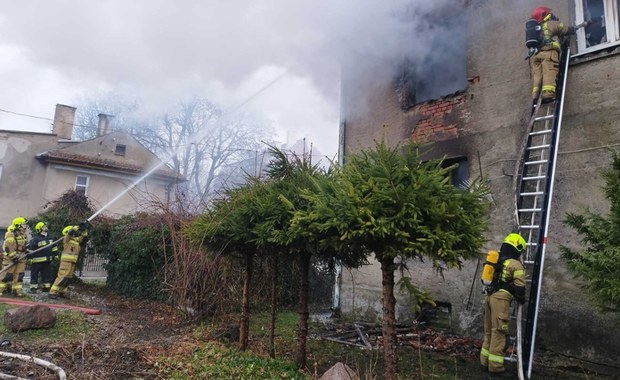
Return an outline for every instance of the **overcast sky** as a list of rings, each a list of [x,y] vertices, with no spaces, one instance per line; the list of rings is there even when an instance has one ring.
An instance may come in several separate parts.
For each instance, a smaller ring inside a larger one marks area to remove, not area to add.
[[[340,63],[352,56],[392,54],[402,49],[404,41],[398,38],[404,29],[411,30],[416,17],[401,17],[405,4],[416,10],[456,0],[354,0],[248,0],[204,1],[192,0],[37,0],[4,1],[0,13],[0,109],[51,118],[57,103],[77,106],[81,99],[111,92],[132,94],[152,108],[167,106],[188,95],[203,95],[226,109],[246,100],[274,79],[280,78],[244,106],[271,121],[281,142],[306,137],[325,154],[332,155],[337,151],[339,115]],[[0,128],[51,132],[50,122],[0,112]]]

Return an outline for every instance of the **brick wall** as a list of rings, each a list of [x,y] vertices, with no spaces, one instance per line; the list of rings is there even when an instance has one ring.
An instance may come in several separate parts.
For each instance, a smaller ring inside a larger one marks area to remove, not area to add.
[[[413,130],[411,137],[413,141],[421,143],[432,141],[441,141],[450,139],[454,139],[458,137],[458,122],[465,99],[465,94],[461,93],[456,95],[420,104],[414,107],[413,111],[418,115],[418,119]]]

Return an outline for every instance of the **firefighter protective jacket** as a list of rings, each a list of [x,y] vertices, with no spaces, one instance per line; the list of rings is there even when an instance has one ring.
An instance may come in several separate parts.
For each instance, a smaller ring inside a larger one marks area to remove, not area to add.
[[[502,271],[500,277],[500,289],[493,296],[510,301],[516,293],[525,294],[525,287],[526,283],[525,278],[525,272],[522,263],[518,260],[510,258],[503,261]]]
[[[561,51],[561,47],[562,39],[567,35],[575,33],[575,27],[570,27],[561,22],[557,21],[549,20],[551,21],[546,21],[541,24],[542,31],[543,37],[543,44],[540,49],[541,51],[550,50],[556,50],[559,52]]]
[[[7,232],[4,243],[5,257],[12,259],[18,255],[26,252],[27,244],[27,236],[23,233],[13,231],[11,232]]]
[[[53,257],[58,255],[58,249],[57,245],[51,246],[50,244],[54,242],[55,239],[50,235],[45,236],[41,234],[37,234],[29,244],[28,248],[32,251],[42,248],[44,248],[30,256],[33,263],[40,262],[46,262],[51,261]]]
[[[80,250],[82,241],[86,238],[87,234],[86,232],[79,232],[73,229],[66,234],[63,239],[63,251],[61,257],[61,261],[67,261],[76,263],[78,260]]]

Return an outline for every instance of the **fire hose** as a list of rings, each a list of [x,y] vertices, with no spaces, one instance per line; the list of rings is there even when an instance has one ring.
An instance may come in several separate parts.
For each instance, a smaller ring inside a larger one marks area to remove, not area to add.
[[[2,356],[19,359],[24,361],[33,363],[46,368],[54,372],[59,376],[59,380],[65,380],[67,379],[65,371],[60,367],[48,361],[27,355],[18,354],[0,351],[0,356]],[[10,375],[2,374],[0,372],[0,379],[10,379],[27,380],[22,378]]]
[[[0,275],[6,272],[11,268],[19,261],[25,258],[29,257],[33,254],[53,246],[57,244],[61,241],[63,240],[63,238],[59,238],[51,243],[42,247],[36,249],[32,251],[29,251],[25,253],[19,254],[14,258],[14,262],[8,265],[0,270]]]

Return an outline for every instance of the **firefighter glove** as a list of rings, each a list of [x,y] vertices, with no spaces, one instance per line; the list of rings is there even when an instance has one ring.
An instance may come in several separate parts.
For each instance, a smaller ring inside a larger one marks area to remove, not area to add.
[[[515,287],[515,300],[520,304],[524,304],[525,302],[525,287],[519,286],[520,287]]]
[[[577,30],[584,27],[588,26],[591,23],[587,21],[583,21],[585,22],[579,24],[575,26],[575,30]]]
[[[78,231],[81,232],[85,231],[88,227],[89,225],[89,221],[87,220],[83,220],[85,221],[80,222],[78,226]]]

